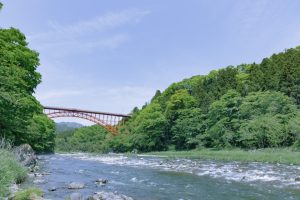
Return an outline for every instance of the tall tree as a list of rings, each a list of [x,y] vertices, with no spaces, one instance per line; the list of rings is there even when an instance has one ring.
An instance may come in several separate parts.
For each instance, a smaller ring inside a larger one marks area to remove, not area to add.
[[[53,149],[54,143],[54,137],[39,137],[38,134],[41,134],[42,129],[46,131],[45,134],[48,135],[54,132],[54,127],[50,124],[54,123],[46,117],[42,115],[42,107],[33,95],[35,89],[41,81],[41,75],[36,70],[39,64],[38,53],[28,48],[25,35],[21,33],[18,29],[12,28],[8,29],[0,29],[0,136],[5,138],[17,145],[24,143],[30,143],[37,150],[49,150]],[[51,146],[44,145],[41,143],[46,143],[51,142]],[[2,3],[0,3],[0,8],[2,7]]]

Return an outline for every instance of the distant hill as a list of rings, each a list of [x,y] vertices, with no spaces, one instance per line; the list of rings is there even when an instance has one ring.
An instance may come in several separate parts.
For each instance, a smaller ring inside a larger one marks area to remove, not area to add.
[[[56,132],[58,133],[72,130],[82,127],[83,127],[83,125],[79,123],[73,122],[59,122],[61,123],[56,123]]]

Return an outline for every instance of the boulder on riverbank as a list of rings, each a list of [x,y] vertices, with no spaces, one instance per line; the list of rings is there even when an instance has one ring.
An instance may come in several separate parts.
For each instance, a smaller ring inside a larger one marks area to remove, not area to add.
[[[35,171],[34,170],[37,164],[37,157],[34,151],[30,145],[28,144],[24,144],[14,148],[14,150],[13,151],[16,156],[18,160],[23,166],[28,167],[31,171]]]

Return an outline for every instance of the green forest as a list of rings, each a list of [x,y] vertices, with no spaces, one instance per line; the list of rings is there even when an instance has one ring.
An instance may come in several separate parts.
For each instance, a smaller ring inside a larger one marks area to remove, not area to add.
[[[0,137],[17,146],[24,143],[28,143],[38,152],[53,152],[55,143],[55,123],[43,114],[43,108],[33,95],[35,89],[41,81],[41,75],[36,70],[39,64],[38,53],[28,48],[28,44],[24,35],[17,29],[11,28],[9,29],[0,29]]]
[[[277,148],[288,147],[295,149],[300,149],[300,47],[296,47],[263,59],[261,63],[243,64],[236,66],[232,66],[212,71],[207,75],[201,75],[192,77],[171,85],[163,92],[158,90],[149,103],[147,103],[140,109],[136,107],[132,111],[130,120],[120,129],[118,136],[113,136],[102,128],[94,126],[81,128],[58,134],[57,141],[57,149],[63,151],[122,152],[136,151],[141,152],[172,150],[188,150],[201,148],[224,149],[230,149],[234,148],[247,149]]]

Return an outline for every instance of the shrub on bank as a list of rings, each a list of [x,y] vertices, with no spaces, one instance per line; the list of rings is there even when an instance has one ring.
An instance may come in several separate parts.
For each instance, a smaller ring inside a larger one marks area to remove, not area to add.
[[[14,183],[18,183],[22,182],[26,178],[27,174],[26,170],[17,160],[14,154],[10,152],[6,149],[0,147],[0,159],[1,163],[0,168],[0,198],[8,195],[10,185]]]
[[[34,199],[38,199],[38,197],[42,197],[43,196],[43,192],[40,189],[36,188],[28,188],[28,189],[17,192],[12,199],[13,200],[23,200]]]

